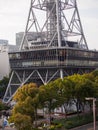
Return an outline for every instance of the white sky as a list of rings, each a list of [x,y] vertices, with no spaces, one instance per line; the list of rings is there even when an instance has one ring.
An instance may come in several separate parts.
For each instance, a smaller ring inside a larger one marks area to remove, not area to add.
[[[0,0],[0,39],[5,39],[9,41],[9,44],[15,44],[15,37],[16,33],[20,32],[25,30],[25,28],[27,20],[30,4],[30,1],[32,0]],[[78,7],[81,20],[84,32],[87,42],[89,48],[92,49],[97,49],[98,51],[98,41],[97,37],[98,33],[98,0],[77,0]]]

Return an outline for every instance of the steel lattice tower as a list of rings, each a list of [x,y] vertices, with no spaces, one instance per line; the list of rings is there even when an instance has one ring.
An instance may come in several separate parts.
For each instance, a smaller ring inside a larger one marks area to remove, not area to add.
[[[81,73],[86,71],[90,71],[96,68],[96,66],[91,64],[87,58],[80,61],[79,58],[76,58],[77,55],[80,54],[84,56],[89,55],[89,53],[93,53],[94,52],[89,52],[85,37],[83,31],[81,22],[77,6],[76,0],[31,0],[29,13],[26,26],[25,32],[21,43],[19,52],[14,52],[10,54],[9,55],[11,65],[12,73],[10,79],[3,101],[5,102],[9,102],[12,98],[18,88],[22,86],[24,84],[30,82],[35,82],[38,84],[46,84],[52,80],[54,80],[57,78],[62,78],[62,80],[64,76],[76,73]],[[27,37],[28,32],[32,32],[37,34],[36,38],[32,40]],[[73,54],[74,52],[74,58],[73,56],[72,58]],[[84,51],[85,51],[85,55],[84,55]]]
[[[30,49],[31,46],[29,42],[28,41],[27,37],[26,37],[28,32],[31,31],[38,33],[39,37],[42,42],[44,41],[48,41],[47,45],[46,45],[47,47],[54,46],[58,46],[58,47],[62,46],[61,44],[61,40],[64,40],[66,43],[67,40],[71,41],[69,40],[75,41],[79,43],[79,47],[82,48],[88,49],[88,48],[83,31],[79,14],[77,6],[76,0],[31,0],[31,4],[29,13],[27,23],[25,32],[22,43],[21,44],[20,49],[26,49],[26,48]],[[43,39],[43,32],[47,33],[46,34],[46,35]],[[58,44],[57,41],[55,44],[55,40],[58,40]],[[66,46],[68,46],[67,43],[66,44]],[[39,33],[40,31],[40,35]]]

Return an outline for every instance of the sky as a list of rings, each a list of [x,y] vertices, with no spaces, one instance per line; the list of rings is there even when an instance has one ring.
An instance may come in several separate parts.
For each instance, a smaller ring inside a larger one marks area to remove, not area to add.
[[[20,32],[25,31],[26,24],[30,6],[30,1],[32,0],[0,0],[0,39],[4,39],[9,41],[9,44],[15,44],[16,42],[16,33]],[[77,3],[81,20],[83,29],[86,39],[89,49],[94,49],[98,50],[98,38],[97,40],[98,32],[98,0],[77,0]]]

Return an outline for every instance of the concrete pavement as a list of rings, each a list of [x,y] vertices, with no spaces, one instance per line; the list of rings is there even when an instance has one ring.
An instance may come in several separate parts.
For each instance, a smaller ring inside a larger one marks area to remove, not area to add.
[[[73,130],[93,130],[93,123],[89,123],[91,124],[85,124],[87,125],[80,126],[76,128],[70,129]],[[6,126],[4,130],[17,130],[15,128],[7,127]],[[98,122],[96,122],[96,130],[98,130]],[[1,128],[0,130],[2,130]]]
[[[85,124],[87,125],[80,126],[76,128],[70,129],[73,130],[94,130],[93,127],[93,123],[89,123],[91,124]],[[98,130],[98,122],[96,122],[96,130]]]
[[[69,130],[93,130],[93,123],[91,123],[81,126],[71,129]],[[5,127],[4,130],[15,130],[17,129],[7,126],[9,127]],[[98,122],[96,122],[96,130],[98,130]],[[0,130],[2,130],[2,128],[0,128]]]
[[[9,127],[5,127],[4,129],[0,128],[0,130],[17,130],[15,128]]]
[[[71,130],[93,130],[93,123],[88,123],[90,124],[85,124],[87,125],[80,126],[76,128],[70,129]],[[17,130],[15,128],[7,127],[6,126],[4,130]],[[98,130],[98,122],[96,122],[96,130]],[[2,130],[1,128],[0,130]]]

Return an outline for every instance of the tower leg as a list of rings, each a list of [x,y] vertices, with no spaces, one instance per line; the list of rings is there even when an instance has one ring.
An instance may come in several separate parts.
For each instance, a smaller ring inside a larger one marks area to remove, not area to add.
[[[63,81],[63,69],[60,69],[60,77]]]

